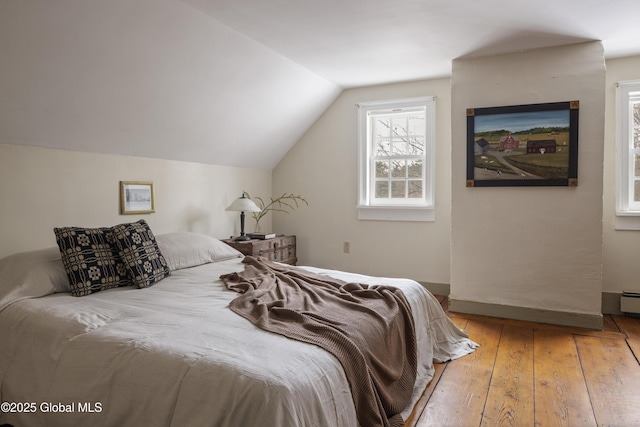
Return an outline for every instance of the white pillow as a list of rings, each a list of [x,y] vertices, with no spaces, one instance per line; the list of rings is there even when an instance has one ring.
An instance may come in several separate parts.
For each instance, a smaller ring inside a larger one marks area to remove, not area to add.
[[[69,292],[69,281],[62,262],[58,246],[45,249],[14,254],[0,260],[0,312],[12,303],[21,299],[39,297],[59,292]]]
[[[160,250],[171,270],[175,270],[187,268],[209,263],[242,257],[242,253],[238,251],[230,246],[215,238],[207,235],[188,232],[174,232],[155,236]]]

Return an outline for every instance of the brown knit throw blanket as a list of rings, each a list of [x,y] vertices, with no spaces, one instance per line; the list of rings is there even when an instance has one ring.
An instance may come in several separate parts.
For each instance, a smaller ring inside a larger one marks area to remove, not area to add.
[[[417,354],[413,320],[409,304],[401,290],[390,286],[370,286],[342,281],[294,267],[276,264],[264,259],[247,256],[243,261],[246,265],[244,272],[227,274],[220,277],[229,288],[241,294],[230,303],[231,310],[247,319],[260,328],[297,340],[320,346],[335,356],[341,363],[350,385],[359,423],[362,427],[391,426],[403,426],[401,412],[409,402],[416,376]]]

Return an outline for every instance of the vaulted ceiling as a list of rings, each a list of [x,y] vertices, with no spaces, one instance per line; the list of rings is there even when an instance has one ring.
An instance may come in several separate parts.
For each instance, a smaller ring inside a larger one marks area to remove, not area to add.
[[[404,0],[2,0],[0,10],[0,143],[151,157],[255,168],[273,168],[290,148],[345,88],[448,76],[453,58],[487,55],[593,40],[602,40],[607,58],[640,54],[640,3],[636,0],[538,0],[534,1]]]

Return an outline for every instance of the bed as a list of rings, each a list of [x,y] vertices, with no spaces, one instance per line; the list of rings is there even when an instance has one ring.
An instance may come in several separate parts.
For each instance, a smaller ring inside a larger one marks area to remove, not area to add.
[[[154,237],[168,275],[145,287],[118,284],[77,297],[70,292],[70,279],[61,258],[61,246],[13,255],[0,261],[0,400],[0,423],[16,426],[57,426],[80,425],[107,426],[205,426],[230,427],[246,426],[317,427],[358,426],[358,420],[349,384],[339,360],[320,347],[264,331],[229,309],[230,302],[238,296],[219,277],[245,269],[242,254],[216,239],[196,233],[170,233]],[[448,319],[437,300],[419,283],[406,279],[372,277],[346,272],[310,267],[300,267],[312,273],[369,285],[388,285],[401,289],[411,308],[418,351],[417,373],[412,396],[402,415],[406,418],[433,375],[433,364],[466,355],[477,346]]]

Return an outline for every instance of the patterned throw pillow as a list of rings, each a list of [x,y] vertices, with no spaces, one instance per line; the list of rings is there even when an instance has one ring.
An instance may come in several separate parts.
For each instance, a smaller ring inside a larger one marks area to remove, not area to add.
[[[152,286],[155,283],[170,275],[170,271],[167,262],[160,251],[155,238],[153,234],[145,220],[140,220],[134,223],[123,224],[117,225],[111,228],[112,233],[111,237],[120,257],[129,271],[132,283],[139,288],[144,288]]]
[[[116,248],[109,242],[108,235],[112,233],[109,228],[93,228],[66,227],[62,228],[54,228],[54,231],[64,267],[69,279],[70,291],[73,296],[82,296],[103,290],[120,286],[127,286],[131,285],[126,267],[118,255]]]

